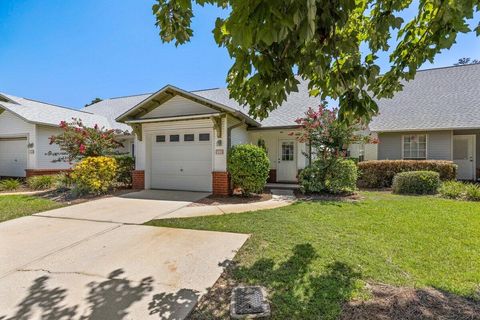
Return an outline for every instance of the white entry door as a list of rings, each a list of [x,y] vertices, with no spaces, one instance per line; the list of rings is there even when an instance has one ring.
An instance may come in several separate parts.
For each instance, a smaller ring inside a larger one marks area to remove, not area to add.
[[[463,180],[475,180],[475,135],[454,135],[453,142],[453,159],[454,163],[458,165],[457,178]]]
[[[283,140],[279,140],[278,158],[277,169],[277,182],[292,182],[297,181],[297,170],[296,147],[296,141],[293,139],[287,139]]]
[[[198,130],[164,131],[153,134],[151,138],[151,152],[150,183],[152,189],[164,189],[212,192],[212,145],[213,133],[211,129],[200,129]]]
[[[19,138],[6,138],[0,139],[0,176],[15,177],[25,177],[26,174],[25,169],[27,168],[27,164],[28,146],[27,138],[23,137]]]

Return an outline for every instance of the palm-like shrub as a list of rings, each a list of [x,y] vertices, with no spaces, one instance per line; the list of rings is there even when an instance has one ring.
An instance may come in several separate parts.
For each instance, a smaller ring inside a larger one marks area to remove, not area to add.
[[[21,187],[21,183],[19,180],[15,179],[6,179],[0,181],[0,191],[12,191],[16,190]]]
[[[57,176],[53,175],[44,175],[40,176],[34,176],[27,179],[27,184],[30,189],[37,190],[44,190],[53,188],[56,184],[57,178]]]

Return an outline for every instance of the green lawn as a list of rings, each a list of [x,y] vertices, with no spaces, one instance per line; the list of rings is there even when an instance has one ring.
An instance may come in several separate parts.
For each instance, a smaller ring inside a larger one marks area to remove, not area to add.
[[[12,195],[4,196],[0,195],[0,222],[16,218],[33,214],[39,212],[61,207],[62,205],[54,201],[37,197],[32,196],[20,195]]]
[[[233,272],[234,278],[242,283],[261,284],[267,287],[271,295],[273,313],[276,319],[287,319],[334,318],[338,316],[342,302],[355,298],[368,298],[363,289],[365,282],[378,282],[402,286],[419,287],[429,286],[467,297],[473,297],[480,284],[480,204],[429,197],[400,196],[381,192],[361,192],[365,199],[355,203],[339,202],[304,202],[278,209],[247,213],[195,218],[151,221],[149,225],[246,233],[253,235],[236,256],[237,265]]]

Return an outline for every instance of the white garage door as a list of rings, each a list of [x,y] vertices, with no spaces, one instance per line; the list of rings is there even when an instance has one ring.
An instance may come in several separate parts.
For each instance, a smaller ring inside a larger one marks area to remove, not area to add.
[[[0,176],[13,177],[25,177],[27,165],[27,154],[28,150],[27,145],[27,138],[0,138]]]
[[[156,189],[189,190],[190,191],[204,191],[211,192],[212,188],[212,142],[213,136],[211,128],[203,130],[197,130],[169,131],[154,133],[151,139],[151,171],[150,169],[151,188]]]

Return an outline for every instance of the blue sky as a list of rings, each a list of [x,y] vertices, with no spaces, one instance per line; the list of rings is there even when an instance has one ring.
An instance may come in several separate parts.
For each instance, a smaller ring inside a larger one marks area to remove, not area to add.
[[[217,46],[211,33],[216,16],[226,14],[213,7],[196,8],[193,23],[195,35],[191,43],[177,48],[172,44],[164,44],[160,41],[151,10],[152,0],[88,0],[76,1],[54,0],[0,0],[0,92],[78,108],[96,97],[105,98],[150,92],[154,92],[166,84],[171,84],[190,90],[225,86],[225,78],[231,63],[226,50]],[[480,39],[470,34],[460,36],[454,48],[441,54],[435,60],[434,67],[453,65],[461,57],[480,58]]]

